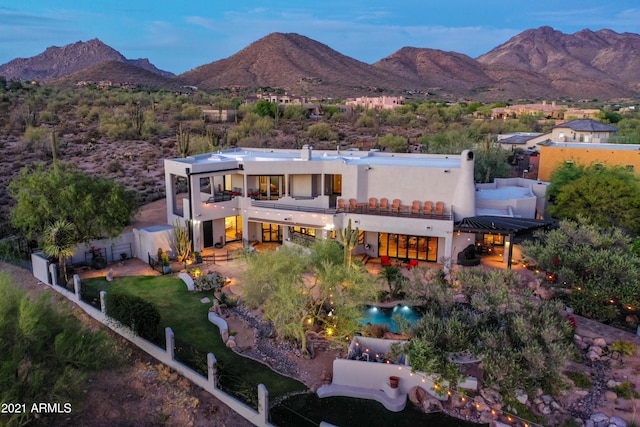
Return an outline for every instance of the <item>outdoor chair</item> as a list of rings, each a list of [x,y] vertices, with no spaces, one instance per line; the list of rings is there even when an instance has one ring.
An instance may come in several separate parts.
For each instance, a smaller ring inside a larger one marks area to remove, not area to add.
[[[355,198],[350,198],[349,201],[349,211],[351,212],[355,212],[357,209],[357,202]]]
[[[411,259],[407,265],[408,270],[409,269],[412,269],[418,267],[419,263],[417,259]]]
[[[392,266],[392,264],[389,258],[389,256],[384,255],[380,257],[382,267],[383,266]]]
[[[345,200],[341,198],[338,198],[337,201],[337,211],[340,212],[344,212],[346,211],[346,207]]]
[[[427,215],[431,215],[433,212],[433,202],[431,201],[425,201],[424,204],[423,210],[423,214]]]
[[[369,202],[367,207],[368,211],[377,211],[378,207],[378,205],[377,198],[371,197],[373,198],[369,198]]]
[[[436,201],[435,212],[438,215],[444,215],[444,203],[440,201],[438,201],[437,203]]]
[[[378,206],[379,211],[389,211],[388,199],[386,198],[381,198],[380,201],[379,208]]]
[[[401,203],[400,199],[394,199],[393,201],[390,209],[392,213],[399,213],[400,209],[400,203]]]
[[[411,210],[411,214],[414,215],[419,215],[421,211],[421,202],[416,200],[415,199],[412,203]]]

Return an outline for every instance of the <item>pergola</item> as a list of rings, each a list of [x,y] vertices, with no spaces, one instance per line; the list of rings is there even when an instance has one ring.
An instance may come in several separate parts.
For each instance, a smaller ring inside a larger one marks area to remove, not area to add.
[[[513,243],[515,237],[522,237],[530,234],[535,230],[543,228],[551,228],[556,222],[552,220],[543,220],[523,218],[495,216],[477,216],[473,217],[468,217],[454,224],[454,232],[469,233],[488,233],[508,236],[509,242]],[[512,264],[511,260],[513,251],[512,244],[509,245],[508,252],[507,266],[510,270]]]

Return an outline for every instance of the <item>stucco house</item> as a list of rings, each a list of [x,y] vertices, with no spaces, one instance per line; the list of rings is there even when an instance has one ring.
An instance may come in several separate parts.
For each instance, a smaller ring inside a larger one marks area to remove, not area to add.
[[[404,105],[404,97],[390,96],[383,96],[379,97],[361,97],[349,99],[345,102],[347,106],[358,107],[362,107],[365,109],[376,109],[374,110],[392,109]]]
[[[455,259],[457,253],[476,241],[478,230],[467,233],[455,226],[463,220],[481,214],[491,213],[495,218],[514,217],[534,220],[544,210],[539,208],[540,191],[544,200],[544,184],[518,178],[497,183],[491,188],[476,188],[473,178],[474,166],[474,152],[466,150],[459,155],[437,155],[384,153],[377,150],[317,151],[306,145],[300,150],[258,149],[235,149],[188,157],[165,160],[165,175],[167,194],[167,223],[178,221],[189,226],[195,250],[199,251],[233,241],[291,244],[335,237],[335,230],[346,226],[350,222],[361,231],[355,254],[438,263],[447,258]]]

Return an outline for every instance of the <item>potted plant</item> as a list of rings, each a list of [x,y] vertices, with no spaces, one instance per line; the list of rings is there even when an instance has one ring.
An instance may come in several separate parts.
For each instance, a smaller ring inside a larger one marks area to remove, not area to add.
[[[171,269],[169,255],[166,253],[162,253],[161,260],[163,270],[163,274],[166,274],[171,273]]]
[[[397,376],[390,376],[389,379],[390,387],[393,389],[397,388],[399,383],[399,379],[401,379]]]

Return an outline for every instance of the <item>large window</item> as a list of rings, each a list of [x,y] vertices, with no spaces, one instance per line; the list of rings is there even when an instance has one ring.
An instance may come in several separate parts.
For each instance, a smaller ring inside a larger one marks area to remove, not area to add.
[[[226,242],[234,241],[242,239],[242,216],[234,216],[230,217],[225,217],[225,230]]]
[[[277,175],[279,176],[259,176],[259,184],[260,198],[263,200],[278,200],[284,193],[284,176]]]
[[[379,256],[385,255],[393,258],[408,259],[415,259],[436,262],[438,250],[437,245],[438,237],[428,236],[416,236],[388,233],[379,233]]]
[[[262,242],[275,242],[282,243],[282,226],[278,225],[279,224],[262,223]]]

